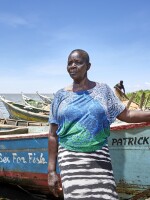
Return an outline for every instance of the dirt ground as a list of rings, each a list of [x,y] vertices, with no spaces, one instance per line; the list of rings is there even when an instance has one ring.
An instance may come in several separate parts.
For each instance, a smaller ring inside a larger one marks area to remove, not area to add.
[[[38,195],[38,196],[31,193],[22,189],[22,188],[17,187],[12,185],[6,184],[4,184],[0,183],[0,200],[63,200],[63,199],[51,197],[47,197],[44,195]],[[150,200],[150,198],[137,198],[140,200]],[[127,200],[129,198],[125,199]],[[132,200],[132,198],[130,199]],[[135,200],[135,198],[133,199]]]
[[[36,195],[24,190],[23,189],[16,186],[11,185],[7,184],[4,184],[0,183],[0,200],[56,200],[56,199],[57,198],[52,197],[48,197],[44,195]],[[57,200],[60,200],[59,199],[58,197]]]

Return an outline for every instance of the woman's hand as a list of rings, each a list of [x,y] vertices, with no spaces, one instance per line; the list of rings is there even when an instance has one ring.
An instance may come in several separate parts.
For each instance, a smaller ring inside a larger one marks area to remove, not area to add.
[[[48,182],[49,190],[52,192],[55,197],[59,197],[59,193],[63,192],[62,191],[61,184],[59,179],[55,171],[52,171],[48,173]]]

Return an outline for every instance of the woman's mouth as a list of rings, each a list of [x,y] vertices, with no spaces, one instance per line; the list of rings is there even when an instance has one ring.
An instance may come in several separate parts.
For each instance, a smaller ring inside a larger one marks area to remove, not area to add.
[[[72,71],[74,72],[70,72],[70,75],[74,75],[78,72]]]

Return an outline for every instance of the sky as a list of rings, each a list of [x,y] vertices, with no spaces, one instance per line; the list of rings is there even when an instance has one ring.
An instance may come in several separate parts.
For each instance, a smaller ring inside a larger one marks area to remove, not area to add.
[[[56,0],[0,0],[0,93],[36,93],[37,90],[40,93],[54,93],[58,90],[72,83],[72,80],[68,74],[66,69],[68,56],[71,51],[75,49],[82,49],[88,52],[90,57],[91,67],[88,73],[88,78],[93,81],[107,83],[113,90],[113,86],[123,79],[126,92],[131,92],[139,90],[150,89],[150,0]]]

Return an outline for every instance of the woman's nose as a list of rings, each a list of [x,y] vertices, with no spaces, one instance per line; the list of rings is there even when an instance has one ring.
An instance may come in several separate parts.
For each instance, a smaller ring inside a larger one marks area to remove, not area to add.
[[[71,68],[75,68],[76,66],[77,65],[73,62],[70,66]]]

